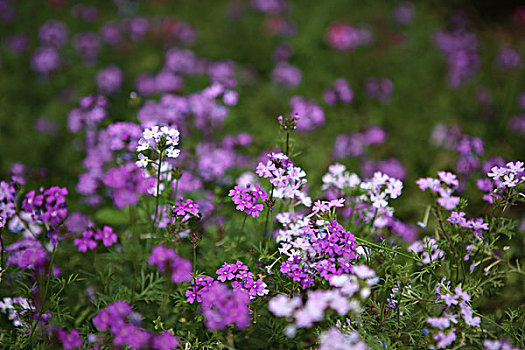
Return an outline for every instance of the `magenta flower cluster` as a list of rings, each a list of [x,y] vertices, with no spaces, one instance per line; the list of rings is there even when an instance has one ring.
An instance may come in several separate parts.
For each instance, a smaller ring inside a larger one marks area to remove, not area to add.
[[[183,222],[188,221],[190,218],[199,216],[199,205],[192,200],[188,199],[184,202],[182,198],[177,202],[175,203],[171,210],[172,217]]]
[[[250,323],[250,311],[249,307],[250,299],[248,293],[241,289],[237,289],[231,290],[224,284],[216,282],[208,288],[202,294],[202,311],[205,318],[205,324],[208,329],[215,330],[223,330],[230,325],[235,325],[240,329],[246,328]]]
[[[230,281],[233,290],[244,290],[252,298],[265,295],[269,292],[266,288],[267,286],[262,279],[256,279],[255,275],[248,270],[248,266],[244,265],[240,260],[235,263],[224,263],[222,267],[217,270],[216,273],[218,275],[217,280],[223,282]]]
[[[198,303],[202,301],[202,294],[206,292],[206,290],[216,283],[229,281],[234,291],[243,290],[251,299],[268,294],[267,286],[261,278],[257,279],[253,273],[249,271],[248,267],[238,260],[237,262],[232,264],[224,263],[223,266],[216,271],[217,276],[217,281],[211,277],[207,276],[197,276],[195,285],[193,280],[190,286],[186,292],[187,301],[190,303],[195,303],[195,291],[197,295],[196,298]]]
[[[343,78],[339,78],[334,81],[331,87],[325,90],[323,94],[323,100],[327,106],[333,106],[337,104],[349,104],[353,101],[354,97],[354,93],[349,84],[347,80]]]
[[[105,225],[103,229],[97,228],[96,232],[93,228],[88,228],[81,233],[81,236],[74,239],[74,244],[77,248],[79,252],[85,253],[88,250],[93,250],[98,246],[96,241],[100,241],[105,247],[109,247],[116,243],[118,239],[118,235],[114,232],[112,227]]]
[[[35,220],[40,221],[51,227],[56,227],[64,221],[67,215],[66,195],[69,193],[66,187],[62,188],[55,186],[45,190],[42,187],[39,192],[33,191],[27,193],[22,204],[22,209],[27,212],[32,214]]]
[[[93,324],[98,331],[104,332],[104,336],[101,340],[107,341],[110,337],[113,345],[119,347],[123,347],[128,346],[134,349],[144,349],[167,350],[175,349],[179,343],[178,339],[168,331],[158,334],[147,330],[137,325],[137,318],[140,323],[140,315],[134,312],[130,305],[124,301],[116,301],[98,312],[96,316],[92,319]]]
[[[160,245],[154,247],[148,259],[148,264],[151,265],[156,266],[161,273],[165,273],[167,270],[171,275],[171,281],[174,283],[184,283],[192,281],[192,265],[190,261],[180,256],[171,248],[168,248]]]
[[[253,185],[247,184],[245,187],[238,185],[229,191],[229,196],[232,197],[232,201],[236,204],[236,209],[254,217],[258,217],[260,213],[264,208],[263,204],[259,203],[259,200],[264,203],[268,198],[268,193],[258,185]]]

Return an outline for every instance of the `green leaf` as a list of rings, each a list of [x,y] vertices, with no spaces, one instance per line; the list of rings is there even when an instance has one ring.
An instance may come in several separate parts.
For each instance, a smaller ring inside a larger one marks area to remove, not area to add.
[[[120,210],[113,208],[103,208],[96,212],[95,217],[96,220],[104,224],[115,225],[120,225],[125,224],[129,222],[129,207],[124,208],[126,209]]]

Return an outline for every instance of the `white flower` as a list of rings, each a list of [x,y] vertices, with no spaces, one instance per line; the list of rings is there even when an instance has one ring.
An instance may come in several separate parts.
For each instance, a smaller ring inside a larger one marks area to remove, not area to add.
[[[170,158],[177,158],[180,154],[180,150],[173,147],[169,147],[166,152],[166,156]]]
[[[148,141],[147,141],[143,138],[141,138],[138,142],[139,145],[136,148],[137,151],[139,152],[147,150],[150,146]]]
[[[146,168],[149,162],[149,161],[148,157],[144,156],[143,154],[139,154],[138,156],[139,160],[135,162],[138,167],[141,167]]]

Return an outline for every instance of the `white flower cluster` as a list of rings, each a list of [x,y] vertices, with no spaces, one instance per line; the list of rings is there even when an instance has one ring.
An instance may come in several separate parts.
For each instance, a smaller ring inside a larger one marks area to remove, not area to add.
[[[508,188],[515,187],[519,183],[525,181],[525,176],[519,177],[519,174],[525,172],[524,163],[520,161],[514,162],[508,162],[505,167],[500,167],[494,166],[491,170],[487,175],[497,184],[498,188]]]
[[[150,150],[158,154],[164,155],[170,158],[177,158],[180,154],[180,150],[175,147],[179,142],[179,137],[180,133],[177,129],[166,126],[158,127],[160,126],[154,126],[150,129],[145,129],[142,136],[138,142],[138,146],[136,148],[137,152],[140,152],[138,155],[138,161],[136,161],[137,166],[146,168],[149,163],[154,162],[141,152]]]
[[[379,227],[386,225],[387,219],[393,216],[393,209],[388,206],[390,199],[395,199],[401,195],[403,184],[400,180],[389,176],[380,172],[376,172],[371,179],[362,181],[357,174],[348,172],[344,165],[336,163],[330,166],[328,172],[322,178],[323,183],[322,190],[336,190],[336,195],[339,196],[345,194],[341,191],[357,188],[365,191],[362,195],[350,198],[349,204],[370,203],[373,207],[366,213],[362,213],[371,220],[375,217],[374,226]]]
[[[22,315],[28,310],[35,310],[29,303],[27,299],[21,297],[17,297],[13,298],[8,297],[0,301],[0,311],[5,314],[7,314],[9,319],[12,320],[14,327],[20,327],[24,325],[24,324],[20,317]]]

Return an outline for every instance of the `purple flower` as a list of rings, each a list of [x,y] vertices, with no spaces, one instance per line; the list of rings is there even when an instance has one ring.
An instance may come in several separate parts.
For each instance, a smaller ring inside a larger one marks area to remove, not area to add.
[[[298,116],[297,129],[302,130],[308,131],[313,130],[325,124],[325,117],[323,109],[319,106],[313,100],[309,100],[301,96],[294,96],[290,99],[289,103],[292,110],[292,114]]]
[[[94,235],[93,231],[90,229],[82,232],[82,236],[79,238],[75,238],[74,241],[74,245],[77,246],[78,251],[83,253],[87,252],[88,248],[90,250],[94,250],[97,246],[97,244],[95,240],[93,240],[93,235]]]
[[[47,253],[39,241],[32,239],[23,239],[12,244],[6,247],[6,252],[10,253],[6,262],[6,266],[17,266],[22,269],[36,269],[45,265],[48,259]]]
[[[267,200],[268,196],[268,193],[258,185],[252,185],[254,186],[248,184],[245,188],[239,185],[230,190],[228,195],[232,197],[232,201],[236,204],[236,209],[244,212],[249,215],[253,217],[258,217],[260,212],[264,209],[263,205],[258,203],[259,199],[263,202]]]
[[[148,264],[157,266],[158,270],[163,273],[169,268],[171,272],[171,279],[173,283],[179,283],[190,282],[192,279],[192,265],[190,261],[177,255],[173,249],[165,247],[159,245],[152,248],[152,252],[148,259]]]
[[[151,347],[156,350],[170,350],[175,349],[179,345],[179,341],[177,337],[176,337],[168,331],[164,331],[164,332],[158,335],[153,336],[152,341]]]
[[[51,47],[42,47],[35,50],[31,59],[31,68],[38,73],[44,74],[48,74],[58,69],[61,61],[60,56],[58,52],[55,48]]]
[[[394,86],[391,80],[387,78],[378,78],[372,77],[368,78],[365,84],[365,91],[369,98],[376,99],[382,101],[386,101],[391,95],[394,89]]]
[[[54,20],[49,20],[41,26],[39,30],[39,38],[42,45],[47,46],[51,46],[56,48],[60,48],[66,44],[68,37],[68,29],[66,24],[62,22]]]
[[[343,78],[338,78],[340,79],[336,79],[331,88],[325,90],[323,94],[323,100],[327,105],[332,106],[338,104],[348,104],[352,102],[354,97],[354,94],[347,80]]]
[[[302,74],[300,70],[296,67],[286,62],[283,61],[278,63],[274,70],[272,72],[272,80],[277,83],[289,89],[295,89],[300,83],[302,79]]]
[[[220,283],[216,283],[206,289],[202,296],[202,309],[205,319],[205,324],[208,329],[217,330],[224,330],[228,325],[236,325],[240,329],[246,328],[250,323],[250,310],[248,306],[250,299],[248,293],[242,290],[231,290],[225,285]]]
[[[497,60],[500,67],[505,70],[509,70],[519,68],[521,65],[521,56],[519,52],[515,48],[508,46],[504,46],[498,54]]]
[[[78,330],[74,329],[69,332],[65,330],[59,330],[57,334],[58,339],[62,342],[62,345],[63,349],[67,349],[68,350],[82,347],[83,343],[82,339]]]
[[[108,247],[113,245],[113,244],[117,242],[118,238],[116,234],[114,232],[112,227],[105,225],[103,229],[97,229],[97,231],[95,235],[95,239],[103,242],[104,246]]]
[[[97,87],[102,93],[109,94],[113,93],[119,90],[122,84],[123,78],[123,73],[119,66],[111,65],[98,72],[96,78]]]
[[[87,63],[93,63],[98,57],[100,49],[100,39],[96,33],[88,32],[83,32],[75,35],[73,39],[75,49],[78,55]]]
[[[352,50],[359,46],[366,45],[372,41],[372,34],[368,29],[355,27],[345,23],[333,23],[327,30],[325,36],[326,42],[333,48],[340,51]]]

